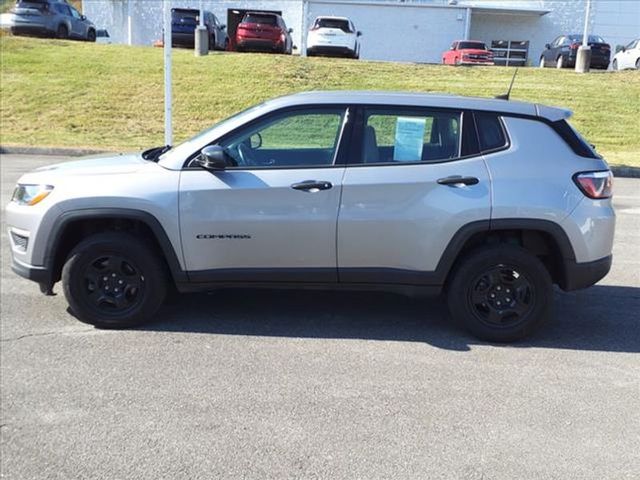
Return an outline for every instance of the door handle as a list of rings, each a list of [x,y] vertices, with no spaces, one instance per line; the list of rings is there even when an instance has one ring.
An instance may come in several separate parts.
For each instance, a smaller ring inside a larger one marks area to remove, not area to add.
[[[292,184],[291,188],[298,190],[314,193],[323,190],[327,190],[332,188],[332,183],[327,181],[308,180],[301,182]]]
[[[467,176],[454,175],[452,176],[445,177],[437,180],[437,183],[441,185],[455,186],[456,185],[475,185],[479,183],[479,179],[475,177]]]

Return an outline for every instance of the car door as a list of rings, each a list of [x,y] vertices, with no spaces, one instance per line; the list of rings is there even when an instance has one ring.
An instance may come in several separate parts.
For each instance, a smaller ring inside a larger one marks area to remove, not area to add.
[[[74,8],[69,6],[69,9],[71,13],[71,17],[72,30],[71,35],[76,38],[86,38],[86,27],[83,21],[80,13]]]
[[[472,154],[474,131],[473,120],[470,113],[454,110],[371,106],[359,111],[354,144],[360,147],[357,153],[353,154],[345,172],[338,224],[338,257],[339,281],[346,283],[439,284],[437,270],[447,246],[462,228],[471,224],[484,229],[491,213],[490,180],[483,158],[477,153]]]
[[[214,281],[218,280],[330,282],[337,282],[336,243],[336,224],[344,166],[342,162],[342,133],[347,124],[346,107],[311,106],[280,111],[265,116],[238,129],[215,142],[227,153],[230,166],[222,171],[206,171],[191,164],[180,175],[180,222],[185,262],[192,281]]]
[[[550,48],[545,49],[543,54],[545,63],[545,66],[555,66],[556,54],[558,47],[562,40],[562,35],[553,40],[554,41],[550,44]]]
[[[638,39],[629,44],[625,47],[625,51],[620,55],[621,61],[618,67],[620,69],[635,68],[635,63],[637,52],[635,49],[638,42]]]

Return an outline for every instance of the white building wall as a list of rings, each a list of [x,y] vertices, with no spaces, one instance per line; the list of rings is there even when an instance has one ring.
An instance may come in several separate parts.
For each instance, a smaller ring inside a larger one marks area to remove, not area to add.
[[[339,3],[328,0],[311,0],[309,4],[308,25],[312,25],[313,20],[318,16],[327,15],[343,16],[351,19],[357,29],[363,32],[360,55],[361,59],[410,62],[427,62],[436,63],[440,62],[442,52],[448,49],[453,39],[463,38],[465,31],[466,9],[443,7],[439,5],[405,5],[399,6],[393,2],[378,4],[371,2],[346,1]]]
[[[575,33],[582,34],[584,27],[586,0],[526,0],[522,1],[506,0],[497,3],[495,0],[475,0],[464,3],[480,7],[500,5],[502,7],[512,6],[518,8],[535,8],[549,10],[548,14],[542,16],[534,15],[472,14],[471,39],[481,40],[489,44],[493,40],[526,40],[530,41],[529,56],[530,64],[537,64],[546,43],[551,43],[558,35]],[[600,35],[609,43],[614,51],[617,44],[625,44],[640,35],[640,0],[592,0],[592,7],[590,17],[590,32]]]

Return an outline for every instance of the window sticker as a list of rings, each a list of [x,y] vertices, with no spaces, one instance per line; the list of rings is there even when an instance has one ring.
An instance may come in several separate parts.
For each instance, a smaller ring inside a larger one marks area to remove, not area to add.
[[[406,117],[398,117],[396,123],[395,140],[393,158],[394,161],[421,161],[423,148],[426,123],[426,118]]]

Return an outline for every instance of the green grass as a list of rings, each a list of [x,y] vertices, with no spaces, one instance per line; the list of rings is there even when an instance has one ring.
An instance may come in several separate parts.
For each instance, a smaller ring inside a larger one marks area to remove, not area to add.
[[[1,55],[0,142],[5,145],[84,147],[106,149],[134,149],[161,144],[163,139],[163,62],[161,49],[94,44],[4,36],[0,38]],[[489,67],[458,68],[433,65],[398,64],[318,58],[309,59],[262,54],[214,54],[196,59],[191,50],[174,50],[174,122],[175,140],[180,141],[239,110],[266,99],[291,92],[318,89],[364,89],[439,92],[480,96],[492,96],[505,92],[513,73],[511,68]],[[525,68],[520,70],[512,94],[513,99],[567,107],[574,111],[573,124],[613,164],[640,165],[640,72],[595,73],[586,75],[552,69]]]

